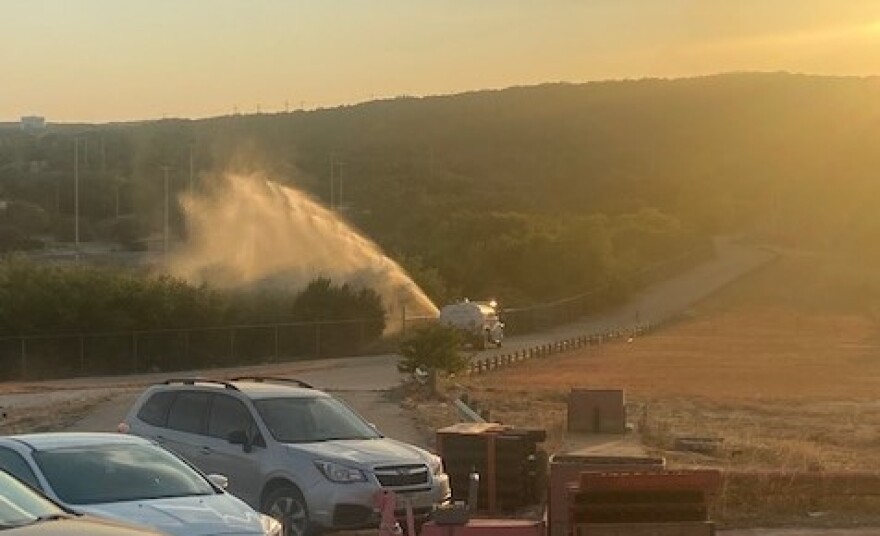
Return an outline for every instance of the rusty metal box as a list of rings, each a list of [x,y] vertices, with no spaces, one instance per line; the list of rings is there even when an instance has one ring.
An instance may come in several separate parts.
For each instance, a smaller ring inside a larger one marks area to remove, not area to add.
[[[626,432],[625,392],[621,389],[593,389],[573,388],[569,396],[568,405],[568,432],[609,433],[622,434]]]

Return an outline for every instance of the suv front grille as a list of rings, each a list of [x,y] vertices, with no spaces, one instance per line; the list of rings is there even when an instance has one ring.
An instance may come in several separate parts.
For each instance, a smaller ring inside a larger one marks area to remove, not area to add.
[[[401,465],[399,466],[384,466],[375,468],[374,473],[381,485],[386,488],[393,488],[414,486],[427,484],[429,481],[429,474],[427,466],[423,465]]]

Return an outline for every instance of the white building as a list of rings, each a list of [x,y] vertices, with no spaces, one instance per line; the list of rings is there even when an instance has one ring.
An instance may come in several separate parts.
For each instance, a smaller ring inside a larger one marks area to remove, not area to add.
[[[22,131],[31,132],[39,132],[45,130],[46,126],[45,118],[41,116],[22,116],[20,123],[20,127]]]

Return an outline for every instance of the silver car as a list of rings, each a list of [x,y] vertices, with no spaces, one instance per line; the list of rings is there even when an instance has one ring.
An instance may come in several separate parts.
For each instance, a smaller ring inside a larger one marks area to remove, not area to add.
[[[78,513],[150,527],[174,536],[280,536],[282,529],[277,521],[256,512],[240,500],[225,492],[218,484],[221,478],[209,479],[166,450],[144,439],[118,434],[74,433],[48,433],[0,437],[0,467],[64,506]]]
[[[384,437],[373,426],[342,402],[328,394],[296,380],[252,377],[221,381],[194,379],[172,380],[150,387],[138,399],[121,426],[123,430],[156,441],[185,458],[206,473],[221,473],[229,477],[229,490],[255,508],[281,521],[287,535],[313,534],[326,529],[346,529],[375,527],[379,520],[375,497],[382,490],[391,490],[409,502],[417,516],[426,516],[434,506],[449,501],[450,485],[439,457],[412,445]]]

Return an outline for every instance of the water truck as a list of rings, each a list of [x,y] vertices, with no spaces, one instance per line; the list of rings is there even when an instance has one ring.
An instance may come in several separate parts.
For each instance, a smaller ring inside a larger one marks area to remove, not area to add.
[[[444,306],[439,312],[439,323],[457,328],[462,335],[463,342],[480,350],[485,349],[490,343],[500,348],[504,335],[504,323],[499,319],[497,304],[494,300],[484,302],[465,300]]]

